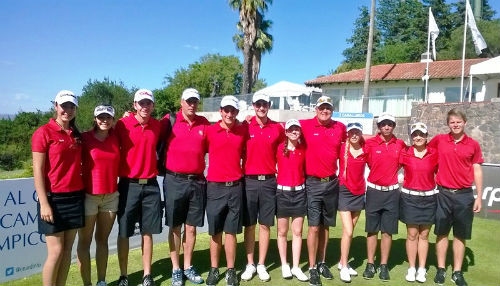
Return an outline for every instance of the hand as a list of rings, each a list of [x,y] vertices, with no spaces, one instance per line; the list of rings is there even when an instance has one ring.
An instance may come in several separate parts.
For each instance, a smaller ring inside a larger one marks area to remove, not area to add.
[[[122,118],[124,118],[130,116],[133,112],[129,110],[128,110],[124,112],[122,116]]]
[[[473,211],[473,212],[478,213],[481,211],[482,207],[482,201],[481,197],[477,197],[474,202]]]
[[[40,208],[40,218],[45,221],[50,223],[54,223],[54,220],[52,208],[48,204],[46,205],[41,205]]]
[[[248,123],[251,123],[251,120],[252,116],[251,115],[247,115],[244,120]]]

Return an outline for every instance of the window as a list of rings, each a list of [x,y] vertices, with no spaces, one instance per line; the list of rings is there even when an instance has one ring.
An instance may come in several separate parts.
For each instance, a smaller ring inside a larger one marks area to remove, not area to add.
[[[460,102],[460,87],[447,87],[445,90],[445,102]]]

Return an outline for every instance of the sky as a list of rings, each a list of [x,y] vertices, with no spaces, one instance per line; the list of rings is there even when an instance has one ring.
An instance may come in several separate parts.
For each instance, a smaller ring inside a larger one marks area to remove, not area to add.
[[[2,0],[0,14],[0,114],[13,114],[22,111],[49,110],[53,99],[59,90],[70,89],[80,96],[85,85],[89,80],[102,80],[106,77],[114,81],[123,82],[126,87],[157,89],[165,86],[164,78],[180,68],[186,67],[208,53],[238,56],[243,63],[242,53],[236,50],[232,37],[237,31],[238,12],[231,9],[227,0],[175,0],[151,1],[129,0],[58,0],[31,1],[23,0]],[[274,22],[270,32],[274,38],[273,50],[268,54],[263,55],[259,77],[270,85],[283,80],[301,84],[320,75],[326,75],[343,61],[342,51],[347,47],[346,39],[351,36],[354,21],[359,14],[358,6],[370,4],[370,0],[333,1],[329,0],[274,0],[265,16]],[[488,1],[499,17],[500,1]]]

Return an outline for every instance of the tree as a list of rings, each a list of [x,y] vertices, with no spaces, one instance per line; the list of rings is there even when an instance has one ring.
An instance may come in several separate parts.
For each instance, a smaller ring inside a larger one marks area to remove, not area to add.
[[[430,6],[432,8],[432,12],[437,23],[440,31],[438,40],[436,42],[436,50],[439,51],[447,48],[448,43],[452,32],[454,28],[453,23],[453,15],[451,12],[452,4],[448,4],[443,0],[423,0],[424,8],[426,12],[425,14],[428,18],[427,11]]]
[[[243,33],[243,56],[244,60],[243,67],[243,80],[241,88],[241,94],[246,94],[250,93],[253,85],[252,79],[253,75],[253,66],[254,54],[256,50],[256,42],[260,23],[259,17],[261,17],[268,8],[268,4],[272,3],[272,0],[229,0],[229,5],[235,10],[239,10],[239,24]],[[256,57],[255,59],[260,63],[260,59]]]
[[[460,26],[463,26],[465,19],[465,1],[463,0],[459,0],[461,1],[456,1],[455,3],[451,4],[455,11],[452,16],[452,25],[453,29],[455,29]],[[488,21],[492,20],[495,14],[495,12],[491,7],[488,2],[488,0],[482,0],[482,5],[481,18],[475,20],[488,20]],[[469,1],[471,5],[474,5],[474,1]],[[476,21],[479,22],[481,21]]]
[[[132,109],[133,97],[133,93],[126,88],[122,82],[117,83],[117,82],[109,80],[110,79],[105,77],[103,81],[93,80],[95,81],[89,80],[85,86],[83,87],[82,94],[79,98],[79,105],[77,117],[77,126],[83,131],[91,129],[93,125],[94,119],[93,111],[97,105],[104,104],[112,105],[115,109],[115,117],[120,118],[125,111]]]
[[[371,67],[371,61],[373,46],[374,31],[375,19],[375,12],[376,0],[371,0],[370,22],[369,23],[369,32],[367,48],[367,53],[365,69],[365,74],[363,94],[362,111],[365,113],[369,111],[369,86]]]

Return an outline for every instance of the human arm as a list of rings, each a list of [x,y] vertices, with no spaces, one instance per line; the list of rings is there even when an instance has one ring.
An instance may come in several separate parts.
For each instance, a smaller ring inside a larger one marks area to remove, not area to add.
[[[478,214],[481,210],[482,206],[482,195],[483,179],[483,175],[482,168],[481,164],[475,163],[474,165],[473,163],[474,175],[474,183],[476,187],[477,195],[477,196],[474,202],[473,211]]]
[[[52,223],[54,222],[53,212],[51,207],[48,201],[47,192],[45,184],[45,169],[46,153],[40,152],[32,152],[33,159],[33,163],[34,183],[40,205],[40,218],[45,221]]]

